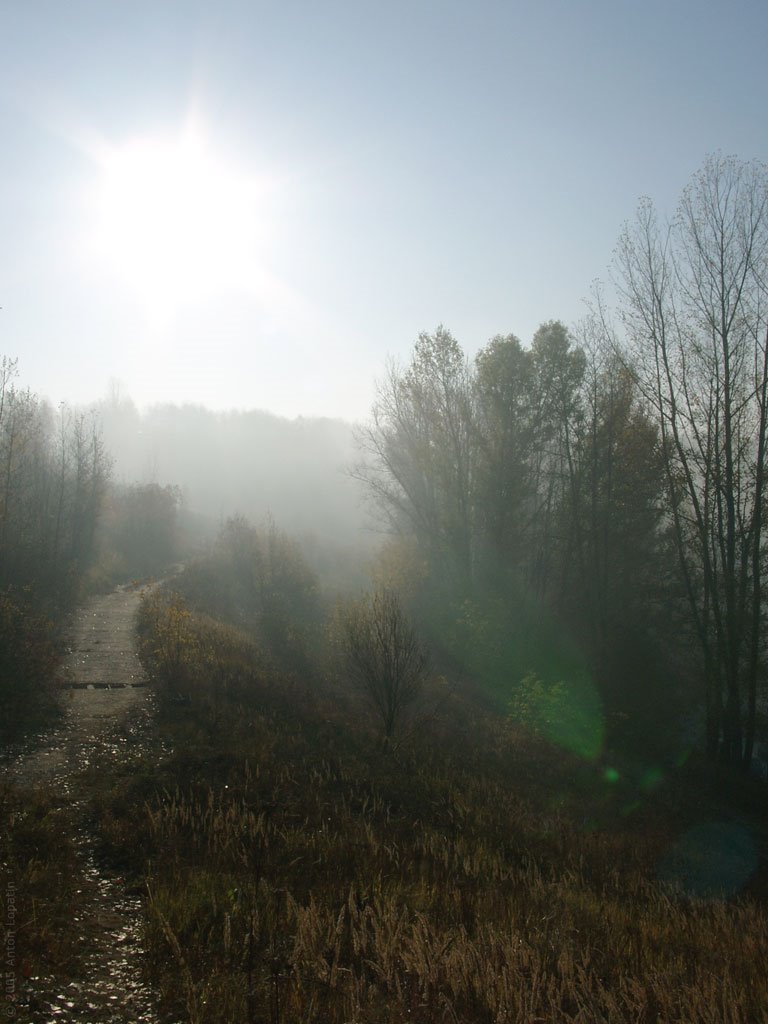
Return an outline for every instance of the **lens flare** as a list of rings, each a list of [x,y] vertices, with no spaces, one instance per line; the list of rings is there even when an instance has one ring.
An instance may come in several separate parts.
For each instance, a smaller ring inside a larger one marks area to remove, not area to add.
[[[748,830],[738,823],[716,822],[698,825],[684,834],[667,854],[659,867],[658,876],[660,880],[684,895],[702,898],[726,898],[734,895],[742,889],[758,866],[757,848]]]

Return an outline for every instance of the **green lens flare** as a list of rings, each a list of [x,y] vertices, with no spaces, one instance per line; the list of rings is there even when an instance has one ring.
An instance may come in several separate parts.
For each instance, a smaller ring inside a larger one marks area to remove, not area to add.
[[[547,683],[532,672],[522,680],[509,706],[511,717],[526,728],[545,737],[551,742],[587,760],[595,760],[602,752],[605,733],[605,722],[601,699],[593,683],[585,676],[574,676],[565,681]]]

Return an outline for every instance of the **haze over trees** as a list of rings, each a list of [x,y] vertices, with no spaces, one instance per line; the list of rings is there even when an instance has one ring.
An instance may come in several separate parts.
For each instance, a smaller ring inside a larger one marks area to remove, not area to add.
[[[56,412],[37,396],[17,385],[17,362],[4,357],[0,363],[0,735],[11,735],[37,714],[39,704],[50,689],[57,660],[50,623],[59,623],[82,597],[86,580],[96,560],[96,531],[109,479],[109,463],[96,422],[85,414],[63,407]]]
[[[152,685],[153,715],[128,724],[77,772],[77,842],[61,796],[0,787],[4,815],[0,870],[8,878],[30,972],[60,993],[85,945],[70,924],[83,891],[83,829],[94,830],[88,886],[106,863],[114,873],[103,898],[124,883],[145,892],[142,953],[166,1019],[225,1024],[235,1020],[419,1020],[721,1020],[750,1024],[766,1017],[765,782],[744,776],[767,740],[765,470],[768,417],[768,171],[759,165],[716,157],[707,161],[666,224],[646,199],[621,235],[615,259],[616,309],[611,311],[598,288],[590,314],[578,325],[544,321],[527,346],[514,334],[498,334],[471,357],[445,325],[419,335],[407,364],[388,363],[368,422],[362,426],[165,406],[141,414],[117,393],[94,413],[58,410],[18,386],[14,361],[0,363],[0,738],[19,739],[29,704],[52,690],[66,617],[89,595],[165,575],[141,602],[136,643]],[[376,556],[360,546],[360,493],[380,530]]]
[[[617,258],[627,350],[644,400],[652,411],[662,443],[667,510],[673,527],[679,566],[706,684],[707,750],[732,763],[750,764],[755,740],[758,681],[765,671],[762,600],[765,584],[765,463],[768,369],[768,181],[764,167],[730,158],[710,157],[684,193],[674,221],[661,224],[650,200],[641,203],[635,222],[622,233]]]
[[[351,426],[341,420],[301,418],[291,421],[261,410],[214,412],[201,407],[162,405],[141,412],[115,387],[110,397],[96,407],[106,445],[114,460],[114,478],[127,484],[174,484],[180,488],[184,506],[213,523],[215,528],[230,515],[241,514],[256,522],[268,515],[294,535],[313,536],[324,544],[346,543],[361,530],[360,490],[344,470],[355,454]]]
[[[530,650],[531,670],[557,673],[590,674],[609,713],[654,718],[656,728],[678,720],[682,706],[705,702],[709,756],[749,767],[754,749],[760,681],[766,664],[763,632],[766,405],[768,361],[768,180],[763,166],[717,157],[709,159],[683,196],[675,219],[663,227],[648,200],[622,235],[616,258],[621,334],[612,329],[603,307],[571,331],[555,320],[541,325],[527,350],[514,335],[497,336],[470,361],[446,327],[419,336],[409,366],[388,366],[369,423],[358,435],[366,460],[357,469],[381,518],[395,534],[414,539],[428,566],[424,604],[447,609],[442,625],[457,636],[465,663],[475,663],[488,683],[509,694],[525,673],[519,657],[527,633],[543,629],[539,650]],[[552,651],[575,645],[584,660],[565,654],[551,665]],[[683,670],[683,654],[694,637],[697,652]],[[489,659],[489,645],[507,649],[494,666]]]
[[[470,359],[446,326],[419,336],[408,365],[387,365],[369,422],[356,430],[332,419],[287,421],[260,412],[216,414],[195,407],[159,407],[142,414],[117,390],[91,414],[51,407],[16,384],[16,364],[5,359],[0,380],[0,578],[9,610],[26,606],[59,619],[87,589],[151,573],[174,562],[191,542],[215,541],[208,567],[220,611],[233,623],[257,618],[290,648],[291,620],[318,622],[325,612],[292,605],[302,588],[316,603],[319,586],[355,592],[364,584],[374,534],[361,531],[361,494],[388,538],[373,568],[375,583],[386,592],[396,589],[443,667],[506,703],[518,701],[525,681],[549,703],[559,693],[566,717],[595,720],[585,749],[604,749],[607,735],[642,745],[679,743],[680,720],[702,714],[708,756],[748,768],[764,731],[765,456],[768,383],[767,305],[768,217],[765,168],[731,158],[711,157],[687,189],[673,218],[665,224],[647,199],[622,233],[614,259],[617,307],[612,315],[600,296],[588,318],[571,328],[553,319],[542,324],[527,347],[513,334],[497,334]],[[270,566],[304,566],[315,582],[280,579]]]
[[[109,464],[96,419],[63,406],[57,413],[35,394],[16,386],[17,362],[4,357],[0,366],[0,587],[25,586],[36,602],[51,609],[70,606],[77,597],[80,580],[92,564],[97,524],[109,477]]]
[[[653,594],[664,577],[668,547],[660,502],[663,480],[659,438],[630,372],[612,352],[594,347],[587,352],[561,323],[549,322],[539,329],[529,350],[513,335],[496,337],[469,363],[455,338],[444,328],[420,336],[408,368],[391,367],[380,388],[371,424],[359,433],[367,461],[358,468],[382,517],[400,537],[413,537],[429,568],[417,601],[427,618],[444,609],[437,632],[463,665],[506,700],[531,670],[546,674],[553,686],[560,681],[558,673],[594,676],[611,711],[622,712],[649,704],[648,679],[641,679],[660,647]]]

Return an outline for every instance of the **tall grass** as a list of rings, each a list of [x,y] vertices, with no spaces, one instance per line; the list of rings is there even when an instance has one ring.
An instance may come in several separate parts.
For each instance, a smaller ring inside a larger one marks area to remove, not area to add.
[[[607,784],[590,768],[595,793],[568,782],[577,762],[546,763],[553,751],[532,745],[491,719],[471,718],[466,708],[438,737],[423,733],[395,755],[378,750],[373,734],[350,718],[354,704],[323,689],[300,701],[301,682],[278,674],[245,637],[160,600],[144,611],[144,651],[167,697],[163,729],[176,751],[164,768],[165,788],[122,805],[147,883],[147,929],[152,971],[170,1009],[193,1022],[426,1022],[707,1022],[749,1024],[768,1017],[768,924],[764,902],[754,897],[696,899],[661,884],[658,872],[681,825],[661,803],[647,805],[642,829],[613,811]],[[176,628],[178,644],[168,658],[161,637]],[[217,729],[210,730],[211,692],[217,688]],[[218,642],[215,673],[205,651]],[[601,829],[589,824],[598,810],[604,814]]]
[[[77,866],[75,848],[64,824],[66,810],[61,801],[41,790],[21,790],[2,784],[0,790],[0,949],[14,952],[5,959],[7,992],[18,993],[20,985],[41,965],[46,969],[70,968],[79,957],[78,935],[71,925],[78,911]]]

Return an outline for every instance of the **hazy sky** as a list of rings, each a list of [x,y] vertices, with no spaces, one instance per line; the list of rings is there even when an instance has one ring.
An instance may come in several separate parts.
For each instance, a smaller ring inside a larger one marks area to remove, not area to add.
[[[419,332],[445,322],[471,354],[495,333],[515,332],[526,342],[545,319],[577,320],[592,279],[605,276],[618,231],[644,193],[668,210],[707,153],[718,150],[748,158],[768,159],[767,68],[768,8],[767,0],[544,0],[492,2],[326,0],[237,3],[0,0],[0,353],[19,357],[22,383],[54,400],[86,401],[104,396],[113,378],[140,404],[191,401],[217,408],[261,407],[283,414],[365,416],[387,354],[405,357]]]

